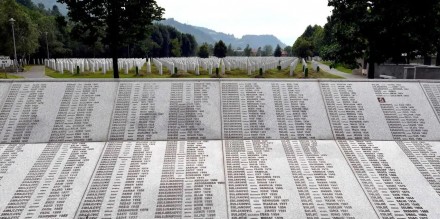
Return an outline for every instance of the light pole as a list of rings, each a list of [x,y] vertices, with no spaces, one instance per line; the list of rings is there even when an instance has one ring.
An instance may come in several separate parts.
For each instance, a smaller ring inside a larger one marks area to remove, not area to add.
[[[49,61],[49,51],[48,42],[47,38],[48,32],[45,32],[46,40],[47,54],[47,58]]]
[[[15,61],[14,59],[14,64],[16,68],[16,73],[18,73],[18,63],[16,49],[15,35],[14,28],[14,23],[15,21],[12,17],[9,21],[11,22],[13,36],[14,50],[14,55]]]

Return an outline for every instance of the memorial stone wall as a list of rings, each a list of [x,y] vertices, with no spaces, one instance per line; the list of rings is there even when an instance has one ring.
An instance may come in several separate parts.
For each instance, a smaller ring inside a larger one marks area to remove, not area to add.
[[[440,83],[432,81],[260,80],[123,80],[119,81],[97,80],[62,81],[0,81],[0,218],[288,218],[440,218],[440,108]]]

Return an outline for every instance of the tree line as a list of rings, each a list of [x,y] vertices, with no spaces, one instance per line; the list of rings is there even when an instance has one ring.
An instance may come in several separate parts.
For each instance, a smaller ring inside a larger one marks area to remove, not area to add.
[[[42,3],[36,5],[30,0],[0,0],[0,55],[5,55],[13,57],[13,42],[10,18],[16,20],[14,24],[17,52],[18,59],[27,58],[47,58],[46,36],[50,55],[49,53],[50,58],[78,58],[111,57],[111,51],[108,40],[103,37],[104,28],[97,26],[93,29],[87,29],[79,26],[68,17],[62,15],[55,4],[51,9],[46,9]],[[127,41],[117,49],[118,57],[187,57],[196,55],[198,46],[193,35],[181,33],[172,27],[154,23],[143,27],[147,30],[147,34],[139,40],[135,40]]]
[[[424,57],[425,64],[431,64],[431,57],[436,56],[436,64],[440,66],[440,1],[434,0],[415,1],[411,0],[389,0],[385,1],[377,0],[348,0],[344,1],[334,0],[329,0],[328,5],[333,7],[332,15],[327,19],[327,23],[323,28],[318,26],[309,26],[302,36],[298,38],[293,47],[294,54],[302,57],[318,55],[325,59],[349,65],[356,65],[356,59],[363,58],[371,66],[386,62],[397,63],[408,63],[416,57]],[[368,78],[374,78],[374,67],[369,67]]]

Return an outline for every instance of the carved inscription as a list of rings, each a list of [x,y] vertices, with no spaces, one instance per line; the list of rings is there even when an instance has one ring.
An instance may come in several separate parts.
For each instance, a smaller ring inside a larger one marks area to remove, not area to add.
[[[383,153],[380,148],[371,142],[367,141],[338,141],[339,146],[347,159],[360,183],[370,199],[380,217],[427,217],[429,212],[420,203],[409,190],[407,185],[404,184],[394,168],[390,166],[389,162],[385,158]]]
[[[0,162],[1,170],[0,177],[0,189],[2,193],[0,197],[0,218],[73,218],[75,211],[81,200],[83,194],[91,176],[93,168],[97,161],[103,145],[102,143],[51,143],[40,145],[6,145],[4,150],[0,155],[0,157],[8,159]]]
[[[225,218],[226,206],[224,175],[222,165],[221,147],[220,142],[182,142],[168,141],[170,142],[113,142],[107,144],[79,209],[77,217],[82,218],[167,218],[177,217],[202,218]]]
[[[230,218],[249,218],[253,217],[278,218],[369,218],[374,217],[374,210],[370,206],[367,198],[363,196],[362,189],[357,185],[356,180],[352,175],[346,175],[350,170],[346,163],[335,162],[335,159],[343,159],[343,155],[339,153],[335,144],[322,143],[318,150],[318,141],[268,141],[264,140],[254,141],[249,140],[241,141],[224,141],[227,178],[229,213]],[[357,194],[356,198],[351,194]],[[368,217],[361,213],[367,213]]]

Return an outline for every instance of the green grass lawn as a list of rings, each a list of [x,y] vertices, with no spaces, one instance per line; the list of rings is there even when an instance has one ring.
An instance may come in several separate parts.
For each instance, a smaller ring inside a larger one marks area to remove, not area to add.
[[[128,74],[125,74],[123,69],[119,74],[121,78],[217,78],[214,68],[211,76],[208,71],[200,69],[200,75],[196,75],[195,71],[190,71],[186,72],[180,71],[175,75],[171,75],[169,70],[164,67],[163,73],[161,76],[158,71],[154,65],[152,65],[152,73],[147,74],[146,65],[144,65],[140,70],[138,75],[135,74],[135,70],[130,70]],[[105,75],[101,72],[92,73],[90,72],[86,72],[78,74],[72,74],[66,71],[62,74],[46,67],[46,75],[53,78],[113,78],[113,71],[108,71]],[[294,76],[290,77],[290,69],[284,69],[280,71],[276,69],[269,69],[264,73],[263,78],[303,78],[302,65],[298,63],[298,65],[294,72]],[[243,70],[235,69],[231,69],[231,71],[225,71],[224,76],[220,73],[219,78],[260,78],[258,70],[254,72],[250,75],[248,75],[247,71]],[[309,78],[341,78],[341,77],[324,72],[314,72],[309,66]]]
[[[28,65],[24,66],[24,72],[26,72],[31,71],[29,70],[33,67],[31,65]]]
[[[23,77],[14,75],[9,73],[8,72],[7,77],[4,72],[0,72],[0,79],[23,79]]]
[[[347,68],[341,65],[337,65],[336,69],[339,71],[350,74],[352,74],[352,69]]]
[[[335,69],[341,72],[348,73],[348,74],[352,74],[352,70],[354,69],[351,69],[346,66],[342,64],[336,63],[336,67]],[[328,66],[329,66],[334,63],[330,61],[321,61],[320,63],[324,64]]]
[[[321,61],[319,62],[325,65],[329,66],[333,63],[330,61]]]

